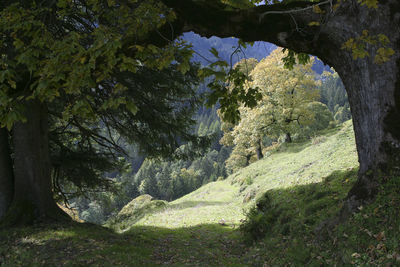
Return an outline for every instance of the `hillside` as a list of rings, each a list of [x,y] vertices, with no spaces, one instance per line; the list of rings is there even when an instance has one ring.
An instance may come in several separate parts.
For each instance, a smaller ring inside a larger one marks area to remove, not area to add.
[[[38,225],[34,227],[0,230],[0,266],[74,266],[78,265],[111,266],[159,266],[163,265],[182,266],[315,266],[340,264],[339,265],[393,265],[400,262],[400,251],[398,243],[400,229],[392,226],[399,225],[400,194],[390,190],[389,184],[373,205],[364,208],[360,207],[361,212],[336,229],[330,229],[328,236],[316,236],[314,230],[322,221],[335,215],[346,193],[356,178],[357,162],[352,125],[348,121],[341,128],[333,129],[307,142],[282,146],[267,157],[230,176],[226,180],[210,183],[191,193],[170,203],[164,201],[152,200],[150,196],[144,196],[134,200],[123,209],[117,217],[109,221],[107,226],[117,231],[98,226],[78,223],[48,226]],[[245,236],[239,230],[240,226],[246,232]],[[250,241],[259,239],[255,244]],[[252,208],[257,201],[257,208]]]
[[[357,167],[357,159],[351,122],[347,122],[341,129],[332,130],[325,135],[314,139],[314,145],[309,142],[291,144],[280,148],[269,156],[245,168],[230,176],[226,180],[210,183],[191,193],[179,199],[169,203],[166,207],[153,213],[149,212],[139,220],[134,215],[132,221],[127,217],[123,220],[113,224],[112,227],[118,231],[124,231],[130,228],[134,223],[138,226],[153,226],[169,228],[184,227],[217,223],[224,220],[227,225],[238,226],[244,217],[243,210],[254,204],[254,200],[266,191],[273,189],[282,189],[294,186],[320,182],[334,171],[348,171]]]

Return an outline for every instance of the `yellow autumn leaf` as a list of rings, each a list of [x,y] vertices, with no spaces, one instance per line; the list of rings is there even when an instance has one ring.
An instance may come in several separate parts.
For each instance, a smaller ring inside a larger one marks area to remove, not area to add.
[[[320,24],[320,23],[316,21],[313,21],[308,24],[310,26],[319,26]]]
[[[378,49],[374,59],[374,62],[378,64],[382,64],[390,60],[390,57],[395,54],[395,51],[391,48],[384,48],[382,47]]]
[[[385,45],[389,43],[390,42],[389,38],[385,35],[383,34],[379,34],[378,36],[379,42],[383,45]]]
[[[332,9],[334,10],[332,11],[335,11],[339,8],[340,4],[340,2],[336,3],[338,4],[333,5]]]
[[[342,49],[345,49],[350,50],[355,48],[355,43],[353,38],[351,38],[345,42],[342,46]]]
[[[323,11],[318,5],[314,5],[316,6],[313,6],[313,9],[314,13],[321,14],[325,13],[325,11]]]
[[[362,4],[360,5],[365,5],[369,8],[372,8],[377,9],[378,7],[378,0],[359,0],[358,2]]]

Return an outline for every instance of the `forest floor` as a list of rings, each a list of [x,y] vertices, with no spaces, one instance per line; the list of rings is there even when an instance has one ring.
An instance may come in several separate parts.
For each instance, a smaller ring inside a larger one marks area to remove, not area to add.
[[[81,223],[38,225],[31,227],[0,230],[0,266],[164,266],[344,266],[400,266],[400,207],[400,179],[396,178],[386,186],[373,204],[364,207],[347,222],[321,234],[314,229],[324,221],[333,217],[338,212],[349,189],[356,179],[358,165],[351,122],[347,122],[341,127],[327,131],[307,142],[284,145],[263,159],[254,163],[223,180],[208,184],[176,201],[139,210],[132,204],[126,207],[124,216],[119,216],[109,221],[105,227]],[[251,222],[245,218],[260,198],[265,198],[266,191],[271,203],[269,209],[253,216]],[[245,235],[240,229],[242,224],[249,226]]]

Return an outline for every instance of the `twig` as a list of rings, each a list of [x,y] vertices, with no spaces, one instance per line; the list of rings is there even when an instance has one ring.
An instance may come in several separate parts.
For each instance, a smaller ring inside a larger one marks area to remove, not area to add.
[[[305,11],[313,8],[316,6],[318,6],[326,4],[331,3],[332,6],[332,0],[328,0],[321,2],[304,8],[298,9],[289,10],[285,11],[268,11],[261,14],[260,13],[259,22],[261,22],[264,17],[269,14],[291,14],[293,13]]]

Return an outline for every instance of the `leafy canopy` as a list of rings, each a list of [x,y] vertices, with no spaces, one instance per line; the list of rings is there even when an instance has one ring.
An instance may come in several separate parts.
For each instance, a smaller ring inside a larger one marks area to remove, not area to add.
[[[47,109],[49,115],[50,139],[49,143],[55,191],[69,193],[74,195],[82,189],[97,185],[102,188],[106,183],[100,179],[103,173],[121,166],[120,157],[126,155],[125,142],[138,143],[140,151],[150,156],[170,156],[182,142],[192,142],[195,148],[201,148],[208,140],[198,138],[191,132],[193,123],[192,116],[199,102],[194,89],[198,85],[197,66],[190,64],[191,51],[189,45],[180,39],[174,40],[170,25],[176,16],[158,1],[149,0],[141,1],[132,0],[126,1],[69,0],[47,1],[15,1],[7,0],[0,3],[0,127],[6,127],[11,131],[15,122],[24,121],[25,103],[31,99],[39,99]]]

